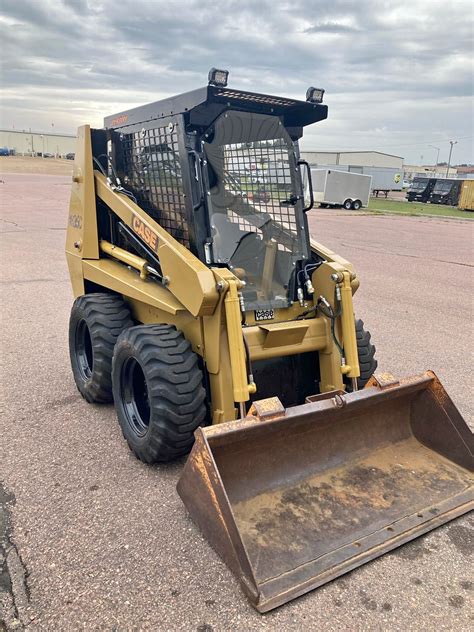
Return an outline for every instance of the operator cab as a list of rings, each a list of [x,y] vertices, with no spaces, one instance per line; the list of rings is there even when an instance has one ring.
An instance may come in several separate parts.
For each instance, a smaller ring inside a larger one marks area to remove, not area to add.
[[[311,253],[308,228],[305,213],[312,205],[305,206],[303,190],[303,167],[309,180],[311,176],[309,165],[299,159],[298,141],[305,126],[327,118],[327,107],[322,104],[324,90],[309,87],[305,101],[227,88],[227,72],[212,69],[209,75],[209,86],[106,118],[105,124],[113,158],[113,171],[141,207],[168,232],[207,265],[228,268],[243,282],[241,291],[246,310],[265,311],[289,307],[297,298],[304,305],[304,283],[310,283]]]

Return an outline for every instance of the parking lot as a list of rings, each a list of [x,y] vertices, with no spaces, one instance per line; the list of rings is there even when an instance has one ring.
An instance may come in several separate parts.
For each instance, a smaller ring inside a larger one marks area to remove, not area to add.
[[[474,516],[467,515],[267,615],[259,615],[248,605],[235,579],[194,527],[174,489],[183,464],[149,467],[135,460],[122,438],[112,406],[89,406],[78,394],[70,372],[67,345],[67,325],[72,296],[64,254],[70,176],[7,173],[0,175],[2,286],[1,335],[3,422],[0,438],[1,520],[8,570],[0,577],[1,613],[7,629],[35,628],[53,630],[93,629],[110,630],[289,630],[470,630],[474,626],[472,555],[474,548]],[[362,284],[355,298],[356,313],[371,331],[378,353],[379,369],[403,376],[431,369],[436,372],[466,419],[473,420],[472,369],[473,222],[454,219],[369,215],[330,210],[311,211],[310,224],[313,237],[354,263]]]

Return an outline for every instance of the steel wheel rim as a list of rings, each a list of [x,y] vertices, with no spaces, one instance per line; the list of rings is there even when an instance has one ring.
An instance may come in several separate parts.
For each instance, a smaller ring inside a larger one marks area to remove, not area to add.
[[[121,372],[121,394],[122,402],[126,418],[131,430],[139,437],[144,436],[148,430],[150,422],[150,409],[148,389],[146,379],[142,368],[140,364],[134,357],[129,357],[123,365]]]
[[[77,325],[75,338],[76,356],[79,370],[82,378],[86,381],[90,379],[92,375],[94,361],[93,356],[92,341],[89,328],[85,320],[81,319]]]

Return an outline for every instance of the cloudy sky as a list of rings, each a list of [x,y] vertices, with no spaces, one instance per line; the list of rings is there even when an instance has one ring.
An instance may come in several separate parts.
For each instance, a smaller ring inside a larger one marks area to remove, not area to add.
[[[2,90],[1,127],[72,132],[85,121],[101,127],[103,116],[205,84],[210,66],[229,68],[232,87],[302,98],[309,84],[325,88],[330,119],[309,128],[302,143],[305,149],[374,149],[400,155],[409,163],[434,162],[440,147],[439,161],[447,160],[450,140],[458,140],[453,156],[454,162],[473,162],[473,12],[471,0],[377,0],[229,0],[193,0],[177,2],[167,0],[1,0],[0,7]]]

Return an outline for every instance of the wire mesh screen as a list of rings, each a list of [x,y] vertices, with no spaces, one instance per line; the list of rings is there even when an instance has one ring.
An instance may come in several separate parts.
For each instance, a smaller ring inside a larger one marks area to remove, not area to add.
[[[209,141],[204,143],[209,187],[208,205],[214,262],[227,265],[246,283],[242,292],[246,307],[250,309],[264,309],[288,306],[291,302],[292,281],[298,261],[307,257],[307,245],[303,228],[302,207],[302,189],[292,140],[278,117],[245,112],[229,111],[218,118],[214,126],[208,133]]]
[[[295,208],[289,201],[293,187],[287,145],[283,139],[274,139],[265,141],[257,141],[250,143],[237,143],[224,146],[224,185],[226,190],[235,194],[240,194],[254,207],[256,212],[264,212],[270,214],[275,221],[295,235],[297,231]],[[228,218],[243,230],[255,232],[259,232],[258,228],[243,217],[228,208]],[[284,248],[283,244],[279,244],[280,248]]]
[[[178,137],[175,125],[172,130],[169,126],[165,126],[122,135],[122,154],[125,182],[128,188],[132,190],[140,207],[144,210],[175,238],[189,248],[189,235],[186,217],[185,200],[178,149]]]

